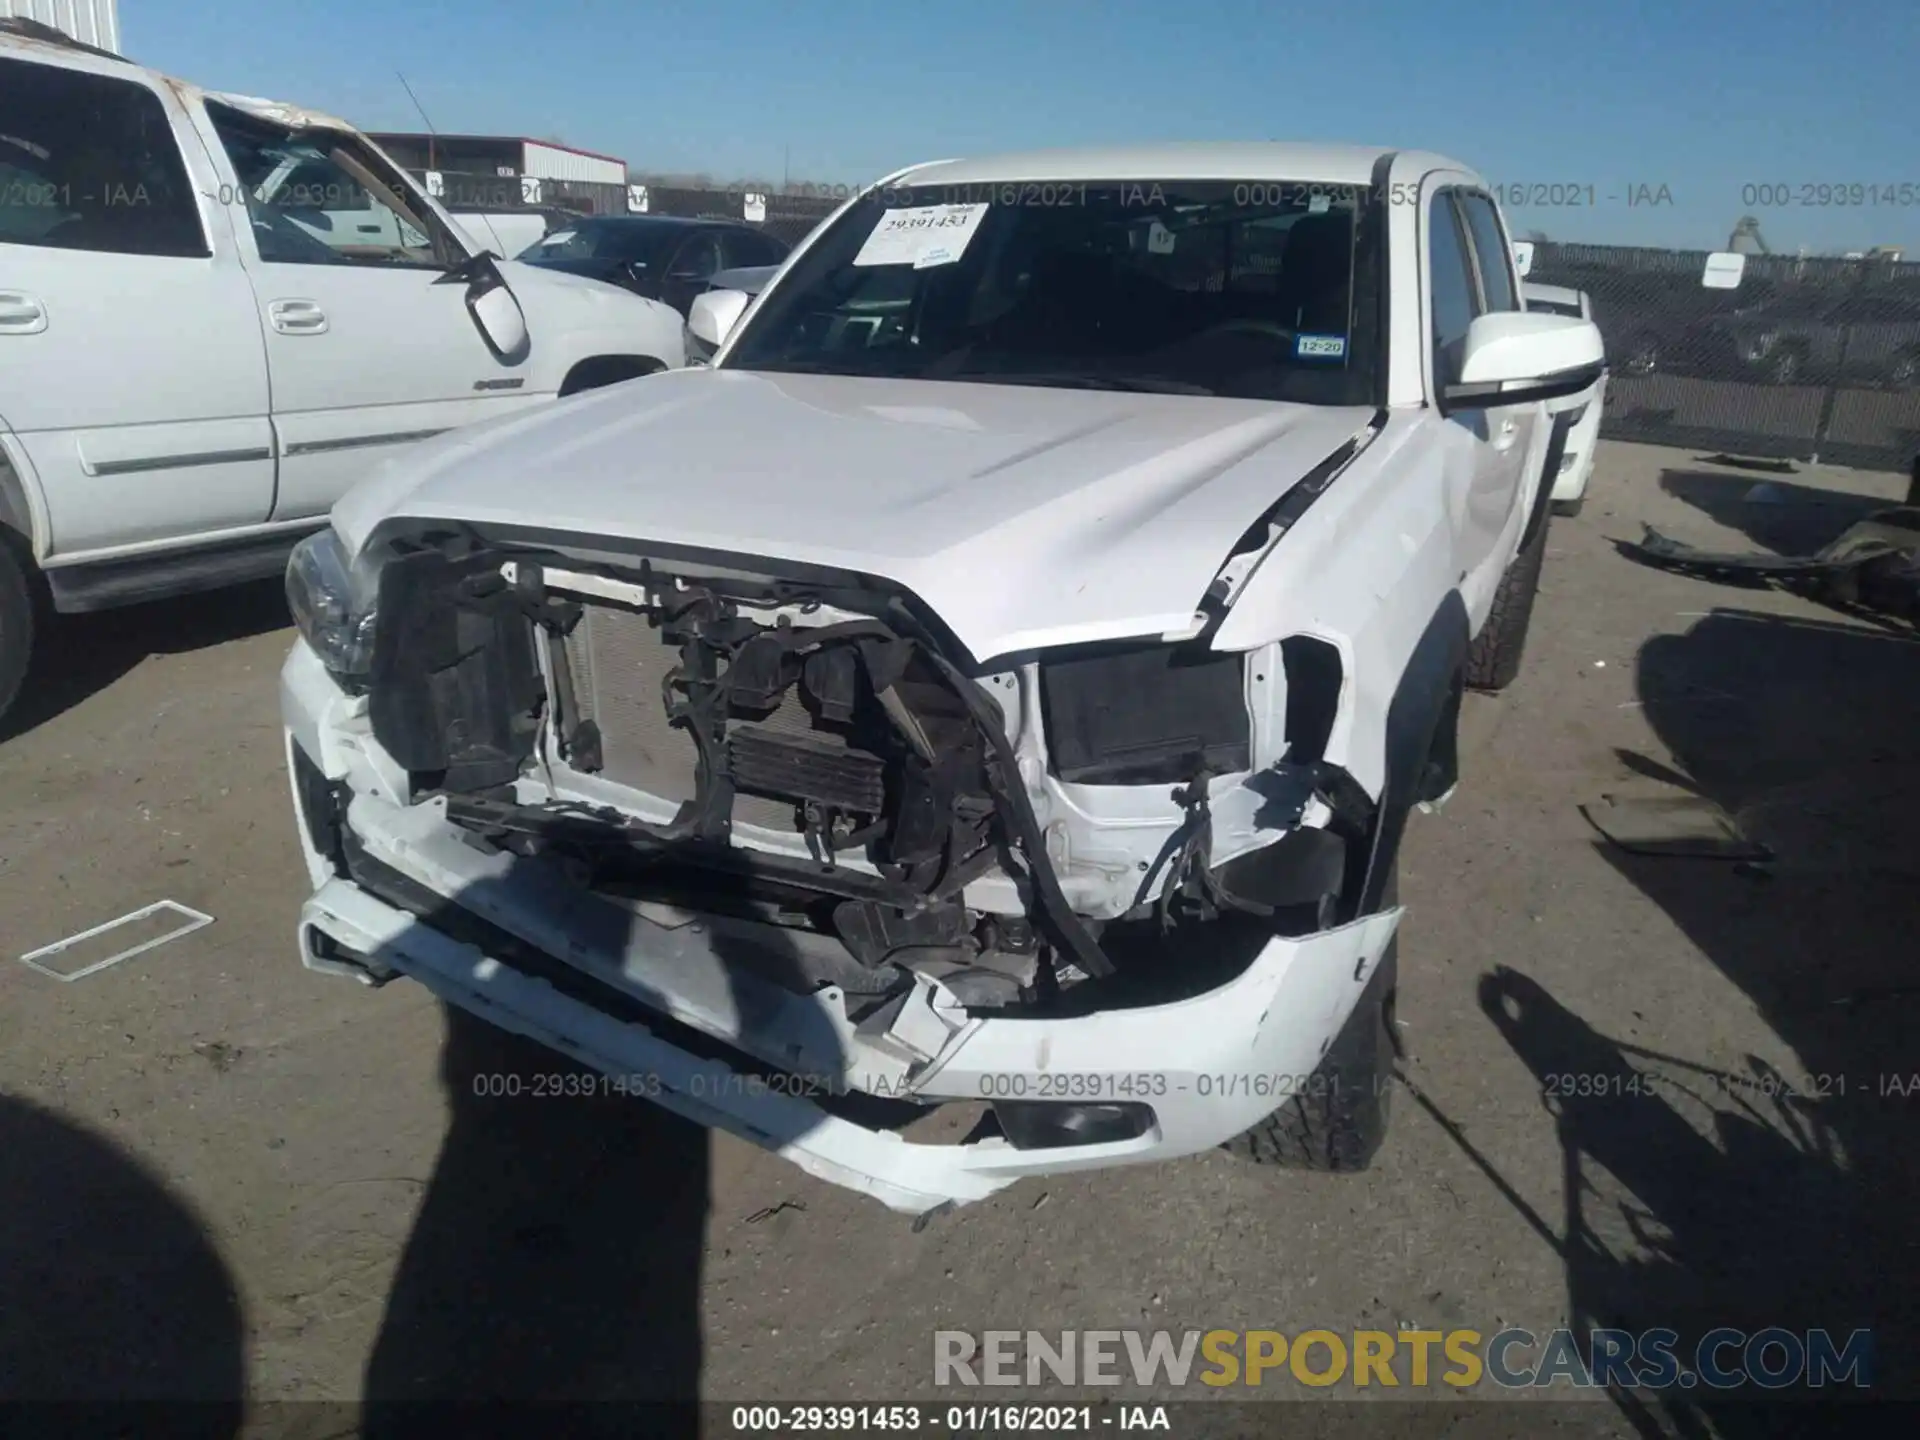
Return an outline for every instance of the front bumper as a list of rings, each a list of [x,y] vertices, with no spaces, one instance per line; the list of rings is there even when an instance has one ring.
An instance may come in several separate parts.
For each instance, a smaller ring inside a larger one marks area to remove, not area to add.
[[[1254,1125],[1304,1083],[1352,1010],[1399,925],[1397,908],[1311,937],[1270,940],[1247,969],[1223,986],[1183,1002],[1053,1019],[978,1018],[929,985],[884,1032],[851,1024],[833,987],[802,996],[765,980],[721,922],[660,923],[580,888],[545,863],[474,850],[445,818],[444,803],[398,804],[407,783],[372,739],[362,702],[344,695],[304,644],[296,644],[282,672],[282,707],[291,767],[299,747],[345,806],[341,821],[361,872],[318,843],[309,812],[315,787],[293,784],[301,844],[315,890],[299,916],[299,952],[311,969],[367,975],[361,964],[414,977],[447,1002],[542,1042],[612,1077],[635,1077],[639,1091],[680,1115],[753,1141],[819,1177],[872,1195],[907,1214],[981,1199],[1022,1177],[1173,1158],[1211,1148]],[[1019,1149],[1000,1136],[955,1144],[924,1143],[845,1117],[825,1092],[862,1091],[926,1102],[1006,1099],[1145,1103],[1153,1113],[1143,1132],[1125,1140]],[[392,886],[431,898],[428,906],[395,904]],[[510,944],[474,943],[472,921]],[[767,1083],[769,1066],[792,1079]]]

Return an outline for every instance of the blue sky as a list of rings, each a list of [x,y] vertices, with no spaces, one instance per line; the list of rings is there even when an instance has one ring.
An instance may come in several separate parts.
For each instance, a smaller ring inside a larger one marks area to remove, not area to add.
[[[1914,0],[1665,0],[1453,0],[1346,0],[1307,8],[1246,0],[811,0],[630,0],[463,0],[449,7],[420,0],[121,0],[122,48],[132,57],[204,84],[307,103],[376,130],[422,128],[394,72],[404,72],[439,131],[541,135],[624,157],[634,168],[778,179],[789,160],[793,179],[856,183],[917,160],[1040,145],[1154,139],[1271,138],[1344,140],[1444,150],[1503,185],[1554,184],[1594,195],[1591,207],[1507,207],[1516,231],[1591,242],[1716,247],[1750,210],[1775,250],[1901,243],[1920,256],[1920,7]],[[1911,202],[1852,207],[1815,203],[1755,207],[1744,186],[1780,186],[1797,202],[1801,186],[1908,184]],[[1627,204],[1664,186],[1672,203]]]

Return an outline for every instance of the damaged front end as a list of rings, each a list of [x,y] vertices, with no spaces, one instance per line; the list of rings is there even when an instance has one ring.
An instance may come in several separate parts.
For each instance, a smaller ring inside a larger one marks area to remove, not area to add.
[[[758,1120],[683,1077],[678,1106],[911,1210],[986,1193],[1022,1173],[1184,1153],[1222,1140],[1275,1105],[1194,1092],[1209,1063],[1306,1068],[1391,934],[1398,912],[1361,919],[1359,897],[1376,815],[1367,793],[1324,755],[1340,668],[1309,641],[1248,655],[1211,650],[1203,613],[1192,636],[1077,648],[978,668],[909,595],[862,575],[787,573],[727,558],[611,553],[586,545],[418,526],[375,536],[334,619],[367,642],[357,674],[341,663],[322,697],[316,657],[289,662],[290,756],[318,891],[302,927],[308,963],[380,980],[398,971],[607,1069],[637,1063],[587,1039],[610,1020],[633,1030],[614,1047],[651,1043],[649,1066],[714,1065],[759,1076],[765,1102],[806,1095],[819,1114]],[[924,1181],[804,1142],[797,1132],[852,1124],[859,1149],[877,1130],[834,1109],[864,1092],[922,1107],[987,1100],[971,1159]],[[1078,1091],[1028,1079],[1064,1065],[1084,1078]],[[1085,1075],[1153,1074],[1124,1094]],[[1274,996],[1290,987],[1297,1003],[1275,1017]]]

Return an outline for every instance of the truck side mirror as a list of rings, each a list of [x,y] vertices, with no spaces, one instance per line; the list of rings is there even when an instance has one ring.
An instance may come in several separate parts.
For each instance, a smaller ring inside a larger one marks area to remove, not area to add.
[[[506,363],[515,363],[526,355],[530,339],[523,311],[491,253],[482,251],[447,271],[436,283],[466,283],[465,302],[473,323],[496,360]]]
[[[710,348],[717,349],[732,331],[750,304],[752,297],[741,291],[724,289],[707,291],[695,297],[691,303],[688,324],[693,335]]]
[[[1605,362],[1601,333],[1591,321],[1540,312],[1494,312],[1473,318],[1466,335],[1458,382],[1443,388],[1440,409],[1446,413],[1550,400],[1578,393],[1598,380]]]

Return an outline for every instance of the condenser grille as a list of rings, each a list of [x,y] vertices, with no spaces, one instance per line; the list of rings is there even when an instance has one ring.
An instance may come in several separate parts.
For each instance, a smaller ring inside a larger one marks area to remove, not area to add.
[[[676,803],[694,798],[698,750],[688,732],[669,723],[662,700],[662,681],[678,662],[678,648],[664,641],[660,631],[641,613],[610,606],[589,606],[565,643],[583,718],[593,719],[600,730],[603,765],[601,778]],[[770,715],[753,717],[752,723],[777,731],[809,733],[815,741],[845,747],[841,737],[813,729],[812,718],[794,686]],[[734,823],[785,831],[797,829],[792,802],[737,794],[733,812]]]

